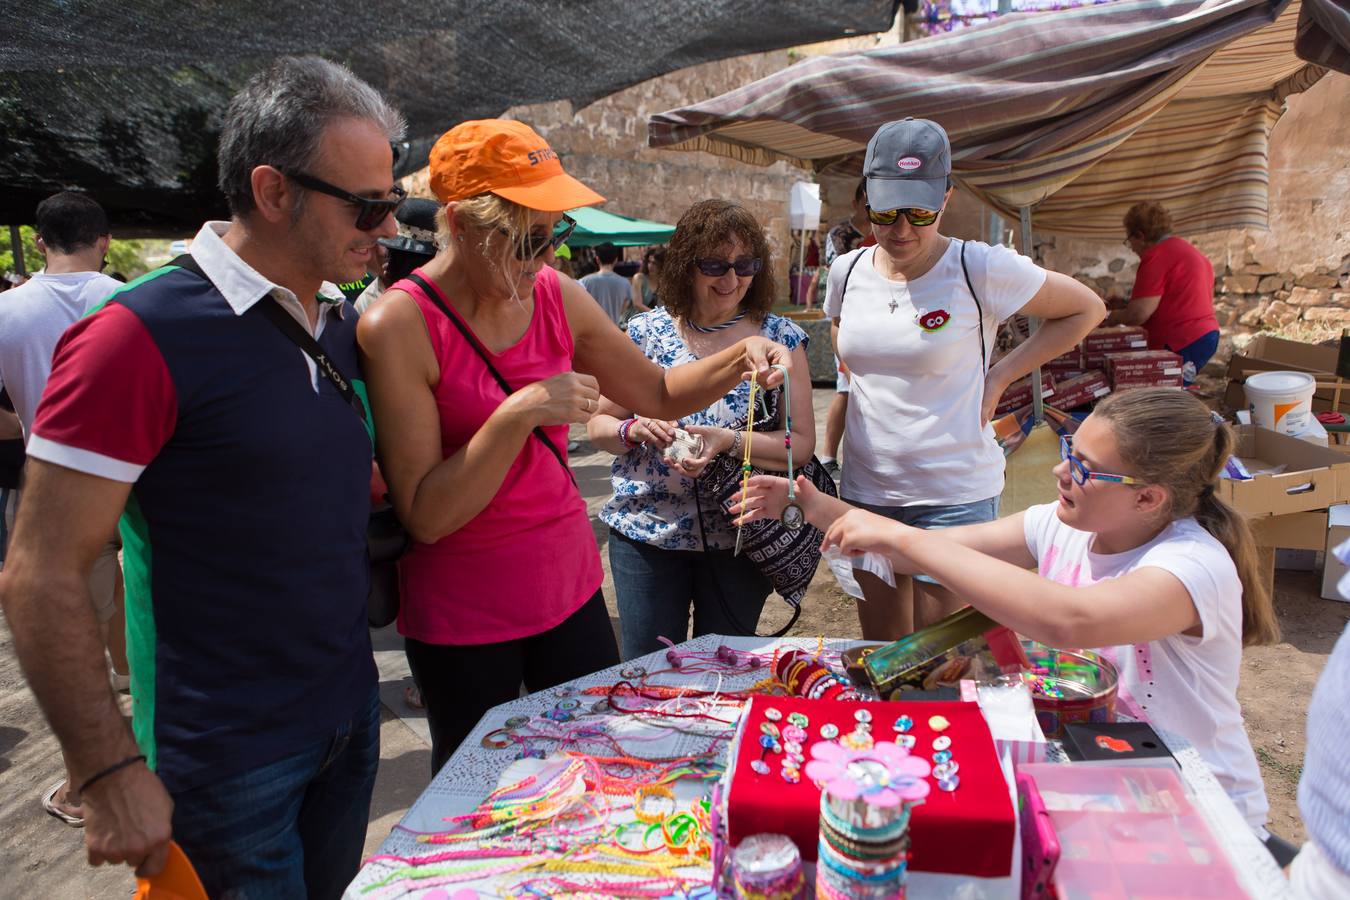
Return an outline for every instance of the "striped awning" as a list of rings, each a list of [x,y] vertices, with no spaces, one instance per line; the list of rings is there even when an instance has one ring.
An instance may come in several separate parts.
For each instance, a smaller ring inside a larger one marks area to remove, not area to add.
[[[706,151],[761,165],[783,160],[820,172],[858,173],[867,141],[880,123],[909,116],[939,121],[952,139],[954,176],[963,186],[1010,217],[1030,205],[1037,229],[1084,236],[1118,237],[1125,209],[1142,198],[1166,204],[1181,232],[1268,225],[1268,138],[1289,94],[1304,90],[1332,68],[1350,73],[1350,2],[1337,0],[1120,0],[1051,13],[1017,14],[949,34],[886,48],[817,57],[700,104],[656,115],[649,120],[649,144],[657,148]]]

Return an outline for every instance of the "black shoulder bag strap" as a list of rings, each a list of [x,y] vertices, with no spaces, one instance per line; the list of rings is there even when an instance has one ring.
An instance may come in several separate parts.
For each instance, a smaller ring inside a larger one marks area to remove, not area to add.
[[[973,286],[965,257],[966,241],[962,240],[960,256],[964,277],[969,291],[976,306],[979,325],[979,329],[981,356],[981,365],[982,371],[986,371],[988,364],[988,358],[986,350],[983,322],[983,315],[982,306]]]
[[[843,303],[847,288],[848,283],[854,269],[860,260],[866,253],[860,251],[850,263],[845,275],[843,283],[840,292],[840,313],[839,318],[842,318]]]
[[[368,413],[364,403],[349,381],[313,336],[269,294],[257,302],[253,307],[313,360],[319,372],[330,381],[344,399],[360,417],[363,423],[368,423]],[[190,254],[182,254],[168,264],[190,271],[209,282],[209,278]]]
[[[981,351],[981,365],[982,371],[988,368],[988,360],[984,333],[982,305],[974,289],[965,258],[966,241],[962,240],[960,252],[960,258],[964,277],[970,293],[976,305]],[[842,306],[848,283],[854,269],[864,254],[860,252],[851,262],[846,272],[840,295],[840,318],[842,318]]]
[[[490,361],[484,349],[456,314],[452,311],[440,300],[438,292],[429,282],[416,272],[412,272],[404,277],[418,285],[429,300],[436,305],[447,318],[460,332],[467,342],[476,352],[504,394],[509,395],[515,391]],[[558,448],[541,427],[537,426],[533,430],[533,434],[548,448],[558,461],[574,485],[578,487],[575,476]]]

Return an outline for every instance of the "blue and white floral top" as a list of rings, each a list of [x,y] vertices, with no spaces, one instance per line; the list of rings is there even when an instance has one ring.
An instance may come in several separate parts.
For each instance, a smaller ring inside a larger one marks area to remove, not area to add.
[[[704,550],[703,538],[700,534],[693,479],[678,474],[665,463],[659,449],[640,446],[615,458],[612,468],[613,495],[600,512],[601,520],[628,538],[668,550]],[[665,369],[697,360],[684,342],[670,313],[664,307],[634,316],[628,323],[628,334],[646,356]],[[749,397],[749,383],[744,381],[707,409],[679,419],[680,426],[740,427],[746,419]],[[782,316],[768,315],[759,334],[792,350],[809,340],[801,328]],[[705,512],[707,548],[733,550],[736,536],[726,517]]]

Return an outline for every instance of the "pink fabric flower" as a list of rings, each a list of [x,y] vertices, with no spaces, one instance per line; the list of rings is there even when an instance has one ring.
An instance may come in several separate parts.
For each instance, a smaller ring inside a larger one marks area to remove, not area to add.
[[[891,742],[880,742],[865,750],[851,750],[829,741],[819,741],[811,747],[812,758],[805,766],[804,773],[833,797],[846,800],[861,799],[872,805],[886,807],[922,800],[929,794],[931,787],[925,779],[931,772],[931,766],[925,759],[909,755],[908,750]]]

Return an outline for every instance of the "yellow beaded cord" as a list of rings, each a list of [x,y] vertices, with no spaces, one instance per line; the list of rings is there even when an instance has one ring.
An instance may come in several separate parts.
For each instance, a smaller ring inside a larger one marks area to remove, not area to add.
[[[735,547],[733,555],[739,555],[742,544],[744,505],[748,497],[748,483],[752,469],[751,461],[751,449],[756,393],[758,389],[756,372],[752,371],[751,375],[747,413],[747,427],[743,450],[742,473],[741,523],[737,525],[737,531]]]

